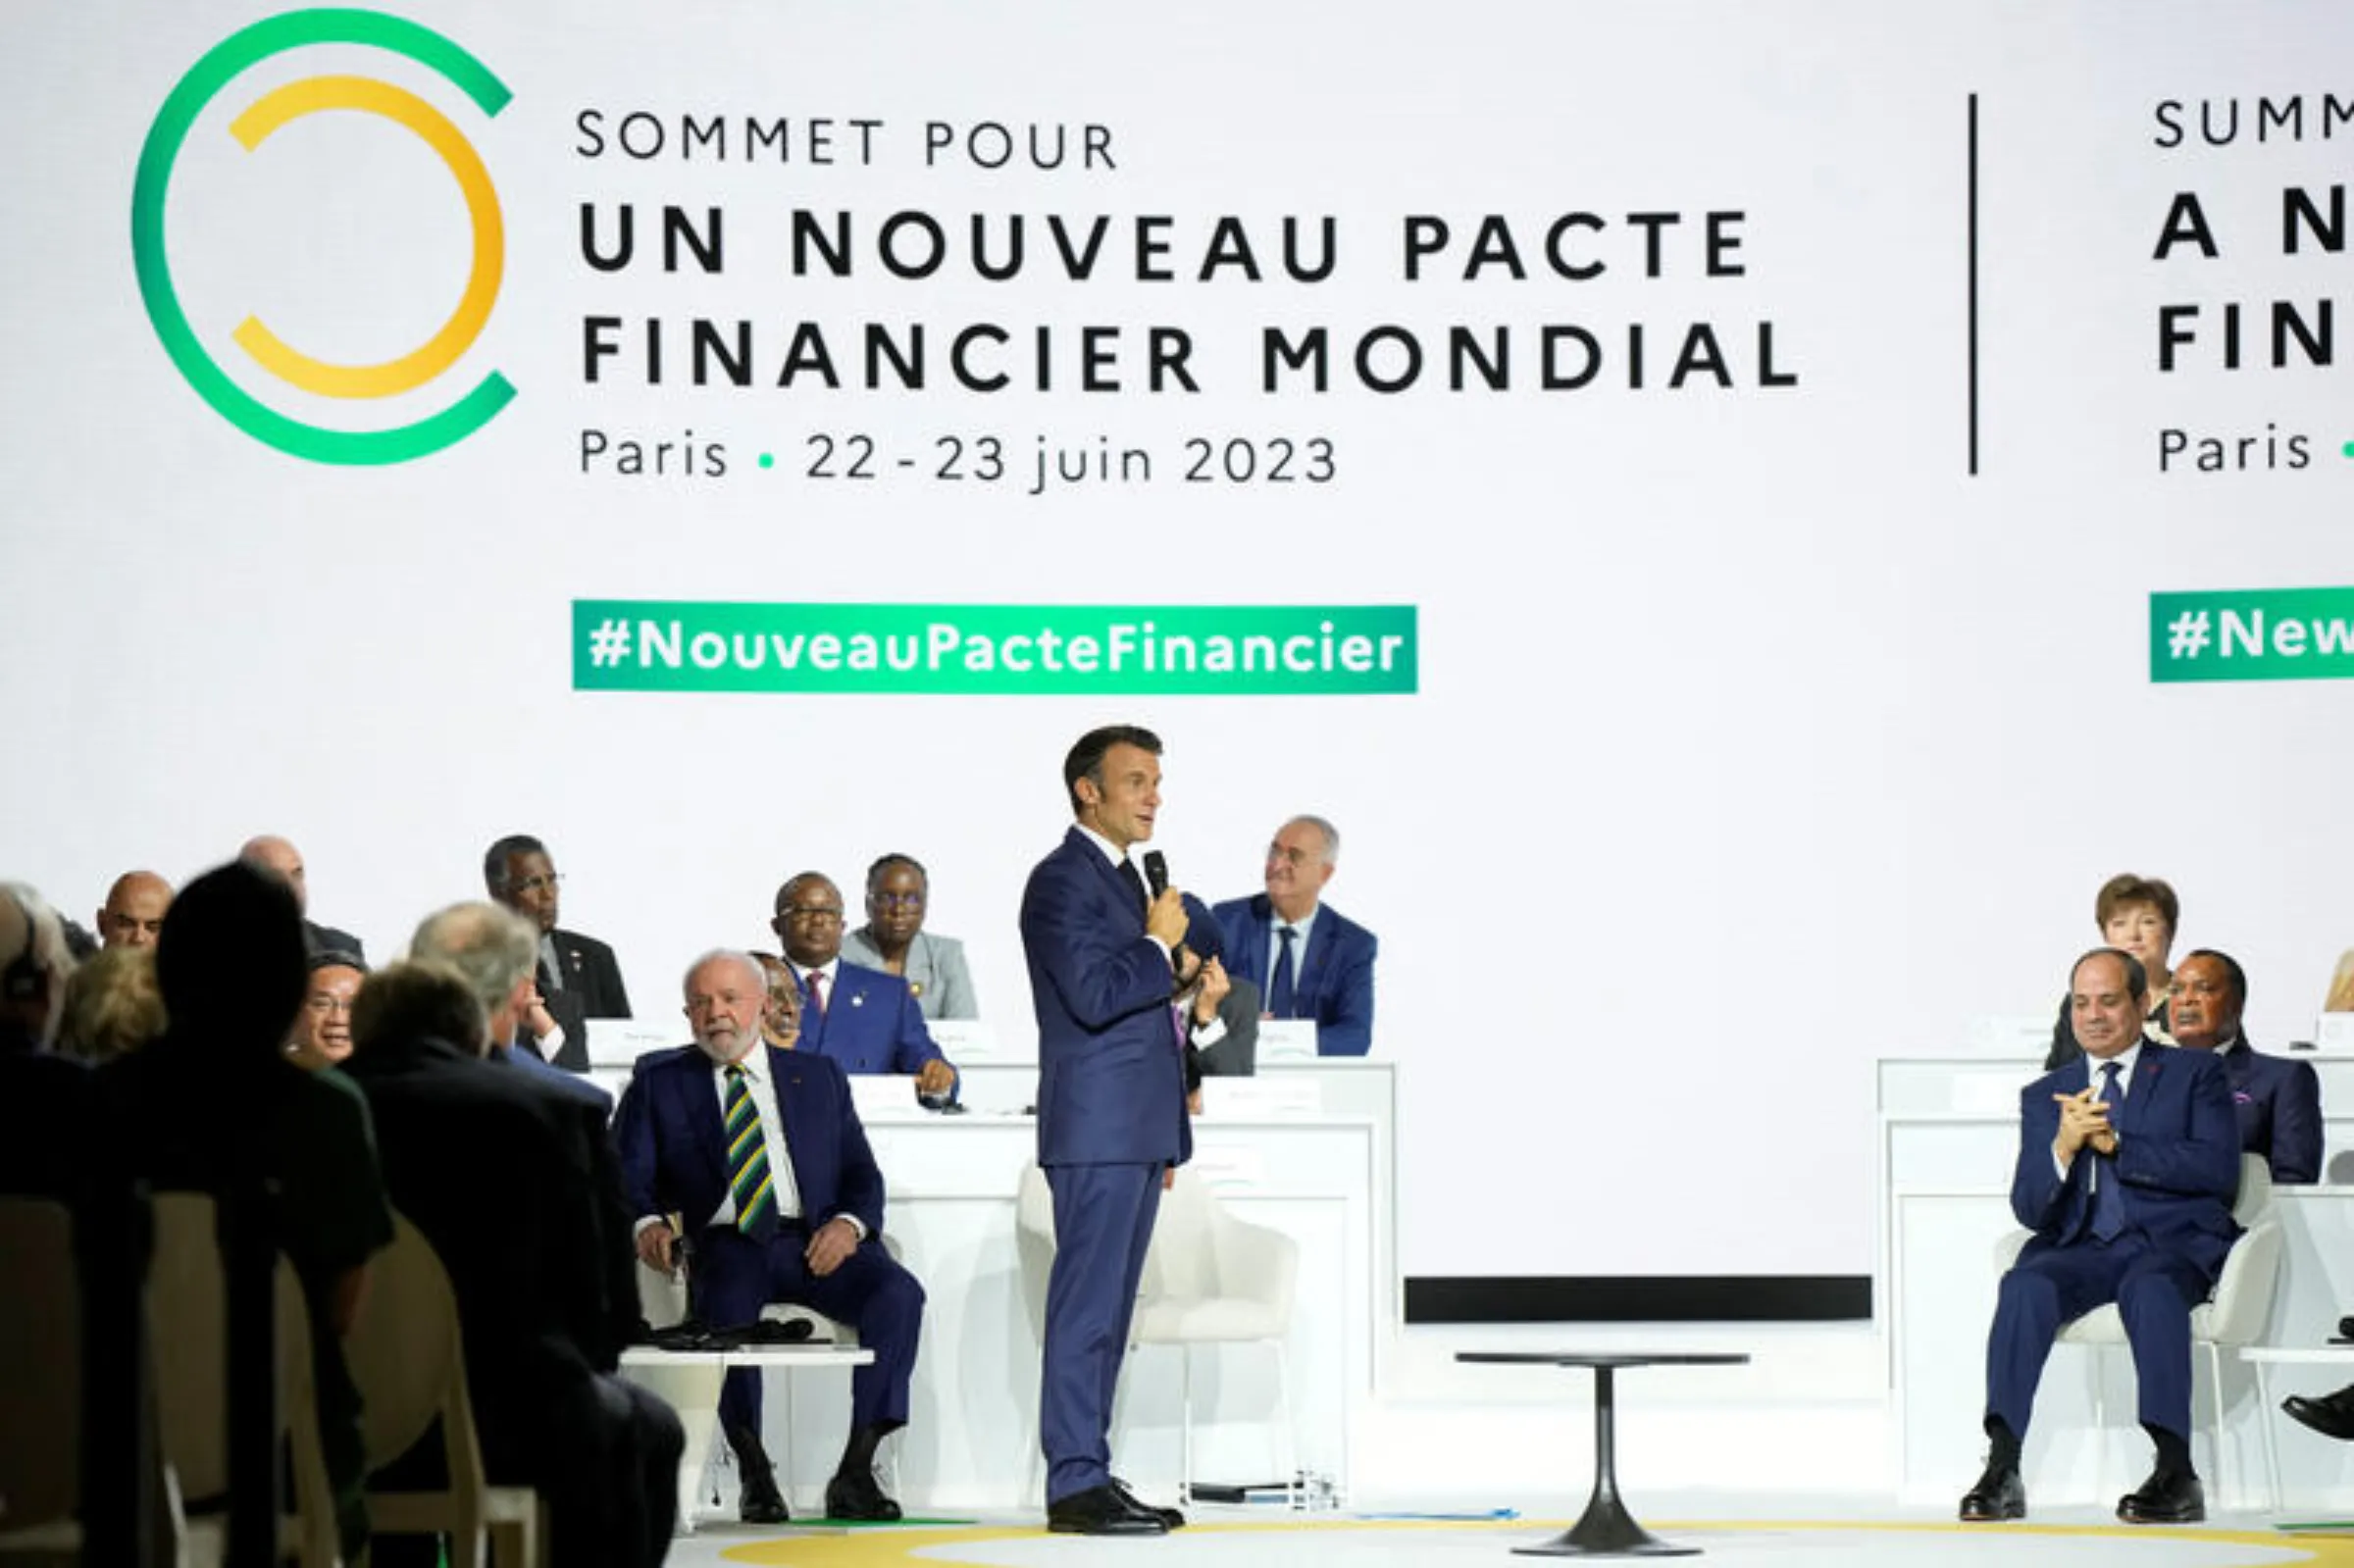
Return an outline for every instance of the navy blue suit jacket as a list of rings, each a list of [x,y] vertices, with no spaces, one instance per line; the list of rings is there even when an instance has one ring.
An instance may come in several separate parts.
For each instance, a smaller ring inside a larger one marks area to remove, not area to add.
[[[2311,1063],[2255,1052],[2243,1038],[2218,1053],[2226,1068],[2237,1117],[2243,1150],[2266,1157],[2276,1184],[2310,1185],[2322,1179],[2323,1133],[2318,1077]]]
[[[610,1094],[585,1077],[548,1063],[528,1048],[516,1045],[493,1045],[486,1054],[491,1062],[523,1072],[596,1110],[602,1122],[610,1122],[615,1104]]]
[[[1316,1025],[1319,1055],[1363,1055],[1368,1052],[1374,1012],[1373,971],[1378,947],[1376,936],[1325,904],[1317,908],[1304,970],[1295,979],[1297,1016],[1314,1018]],[[1272,976],[1267,972],[1274,920],[1269,897],[1264,893],[1221,902],[1213,909],[1222,931],[1225,966],[1232,976],[1253,980],[1264,997],[1272,997]]]
[[[1192,1139],[1185,1103],[1184,1057],[1171,1010],[1172,972],[1164,950],[1150,937],[1134,890],[1095,842],[1074,826],[1059,846],[1033,870],[1024,893],[1019,919],[1040,1036],[1039,1154],[1040,1164],[1174,1164],[1190,1158]],[[1218,930],[1207,909],[1189,896],[1187,945],[1205,957],[1219,951]]]
[[[2224,1065],[2211,1053],[2145,1042],[2123,1099],[2112,1106],[2111,1121],[2119,1136],[2119,1153],[2113,1163],[2080,1150],[2063,1183],[2054,1167],[2052,1146],[2060,1122],[2055,1095],[2081,1092],[2100,1064],[2086,1056],[2043,1076],[2021,1089],[2021,1140],[2011,1197],[2015,1217],[2035,1235],[2028,1247],[2041,1250],[2089,1240],[2092,1210],[2090,1174],[2096,1165],[2113,1169],[2121,1182],[2127,1221],[2143,1233],[2154,1249],[2183,1258],[2213,1282],[2239,1231],[2230,1214],[2241,1167],[2239,1133]]]
[[[797,1049],[830,1058],[850,1074],[913,1074],[943,1055],[927,1029],[918,1002],[903,978],[844,961],[838,963],[822,1016],[809,1006],[803,1006]]]
[[[691,1045],[647,1054],[640,1059],[616,1112],[613,1134],[633,1217],[681,1213],[691,1234],[701,1229],[729,1194],[727,1143],[713,1061],[698,1047]],[[885,1188],[840,1066],[822,1056],[762,1045],[805,1223],[811,1231],[840,1214],[854,1215],[874,1237],[882,1233]]]

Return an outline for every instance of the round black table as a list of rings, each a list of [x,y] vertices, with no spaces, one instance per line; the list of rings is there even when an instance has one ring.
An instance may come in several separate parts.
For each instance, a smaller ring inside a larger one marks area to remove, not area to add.
[[[1595,1374],[1596,1476],[1590,1500],[1578,1523],[1565,1534],[1542,1543],[1512,1548],[1516,1554],[1577,1556],[1655,1556],[1698,1554],[1700,1548],[1663,1542],[1645,1531],[1626,1510],[1619,1496],[1614,1474],[1614,1374],[1618,1369],[1662,1365],[1744,1365],[1751,1359],[1746,1353],[1618,1352],[1465,1352],[1456,1354],[1458,1363],[1540,1365],[1591,1368]]]

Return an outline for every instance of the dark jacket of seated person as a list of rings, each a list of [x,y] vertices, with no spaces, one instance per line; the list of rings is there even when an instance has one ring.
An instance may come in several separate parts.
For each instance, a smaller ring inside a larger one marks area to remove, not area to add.
[[[360,1403],[341,1355],[340,1336],[352,1320],[368,1258],[391,1240],[391,1218],[377,1161],[367,1102],[349,1080],[333,1068],[308,1073],[285,1058],[281,1047],[305,992],[308,966],[294,898],[282,882],[234,863],[200,877],[175,899],[159,937],[156,968],[170,1024],[163,1037],[96,1072],[98,1115],[115,1174],[146,1180],[154,1189],[223,1195],[256,1176],[275,1183],[278,1240],[301,1282],[309,1316],[322,1448],[347,1558],[366,1542]]]
[[[2209,1051],[2221,1059],[2228,1080],[2243,1151],[2265,1156],[2277,1185],[2310,1185],[2321,1180],[2323,1134],[2318,1076],[2310,1063],[2253,1051],[2241,1029],[2248,985],[2244,970],[2225,952],[2201,948],[2185,956],[2175,971],[2171,1008],[2175,1038],[2181,1046]]]
[[[352,1073],[374,1106],[386,1186],[395,1203],[432,1244],[450,1277],[462,1325],[468,1385],[480,1427],[485,1473],[492,1483],[530,1485],[549,1499],[556,1562],[658,1563],[671,1527],[680,1431],[675,1415],[650,1395],[610,1375],[638,1319],[635,1277],[617,1169],[596,1109],[564,1085],[483,1056],[481,1010],[454,970],[409,962],[371,976],[355,1005]],[[396,1466],[404,1485],[427,1484],[431,1466],[415,1451]],[[411,1561],[379,1545],[378,1562]]]

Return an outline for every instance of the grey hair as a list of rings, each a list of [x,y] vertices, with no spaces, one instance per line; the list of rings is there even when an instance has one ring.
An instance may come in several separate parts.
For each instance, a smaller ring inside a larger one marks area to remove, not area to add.
[[[0,894],[12,901],[28,927],[19,945],[12,929],[9,934],[10,950],[0,953],[0,967],[10,964],[29,952],[35,968],[62,982],[76,967],[66,939],[62,919],[35,888],[25,883],[0,882]],[[16,919],[5,917],[13,929]]]
[[[1311,814],[1299,814],[1289,820],[1285,826],[1305,824],[1314,827],[1322,835],[1324,842],[1323,862],[1328,865],[1337,865],[1340,848],[1340,836],[1335,827],[1327,819]]]
[[[751,979],[756,991],[765,997],[769,985],[767,970],[748,951],[722,947],[708,950],[697,957],[690,964],[682,977],[682,992],[691,986],[692,978],[696,971],[715,960],[728,960],[742,966]]]
[[[449,906],[426,918],[416,930],[408,949],[411,960],[446,962],[460,973],[487,1014],[495,1014],[506,1005],[518,983],[536,970],[538,948],[536,930],[515,913],[492,903],[470,901]]]

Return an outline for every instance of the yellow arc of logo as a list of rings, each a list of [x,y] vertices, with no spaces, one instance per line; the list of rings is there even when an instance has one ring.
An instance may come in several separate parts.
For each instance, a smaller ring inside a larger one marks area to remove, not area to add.
[[[466,286],[455,311],[428,342],[398,359],[368,366],[338,365],[316,359],[289,346],[251,314],[233,331],[232,339],[266,370],[300,389],[337,398],[379,398],[409,391],[442,374],[464,354],[487,323],[503,275],[503,222],[495,193],[481,158],[454,125],[424,99],[389,83],[362,76],[320,76],[289,83],[260,98],[230,125],[230,131],[249,153],[278,128],[304,115],[339,109],[378,114],[409,128],[439,155],[464,196],[473,228],[473,264]]]

